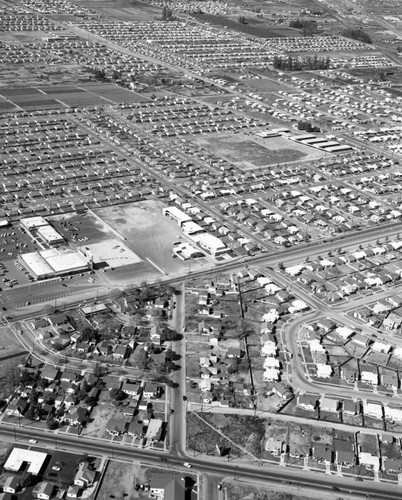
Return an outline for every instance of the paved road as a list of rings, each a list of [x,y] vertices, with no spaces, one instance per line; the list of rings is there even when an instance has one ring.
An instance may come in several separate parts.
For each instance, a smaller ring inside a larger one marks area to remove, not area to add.
[[[182,399],[185,394],[186,382],[186,367],[184,327],[185,309],[185,287],[183,282],[179,294],[175,296],[175,300],[176,306],[173,313],[173,324],[175,329],[178,333],[183,334],[183,339],[172,343],[172,349],[182,357],[179,362],[181,369],[173,373],[173,382],[179,386],[174,389],[170,389],[171,400],[171,407],[175,412],[171,415],[170,428],[170,451],[185,457],[186,443],[186,409],[187,403]]]
[[[370,500],[400,500],[400,490],[391,485],[368,483],[357,483],[338,476],[330,476],[323,474],[316,474],[302,470],[292,470],[268,464],[258,468],[246,465],[222,462],[222,458],[209,456],[208,460],[196,458],[190,459],[193,466],[192,471],[219,477],[225,476],[235,478],[239,481],[262,485],[269,487],[275,484],[279,485],[283,482],[297,482],[298,487],[303,487],[322,498],[339,498],[341,495],[343,499],[366,499],[370,493]],[[38,446],[45,446],[51,449],[57,448],[71,451],[104,456],[114,459],[138,461],[145,465],[161,466],[165,463],[169,470],[177,469],[184,474],[190,472],[181,466],[182,458],[162,452],[127,447],[111,442],[106,443],[87,438],[61,435],[42,431],[25,430],[17,426],[0,425],[0,436],[27,445],[28,439],[34,438],[39,440]],[[167,463],[161,460],[167,459]]]

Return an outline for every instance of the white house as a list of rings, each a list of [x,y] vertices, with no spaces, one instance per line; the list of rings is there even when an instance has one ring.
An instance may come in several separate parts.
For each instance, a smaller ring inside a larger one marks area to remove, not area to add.
[[[371,385],[378,385],[378,375],[377,371],[375,367],[372,367],[372,369],[369,369],[369,367],[365,367],[361,369],[361,381],[364,383]]]
[[[332,367],[329,365],[320,363],[316,365],[317,371],[317,377],[322,378],[330,378],[332,374]]]
[[[269,382],[278,381],[279,379],[279,373],[278,369],[274,368],[266,368],[264,372],[263,373],[263,380]]]
[[[264,356],[276,356],[277,351],[276,346],[274,342],[269,340],[269,341],[264,342],[264,343],[261,348],[261,354]]]
[[[380,419],[380,421],[383,417],[383,409],[382,404],[374,401],[370,401],[368,400],[363,403],[364,414],[373,418]]]
[[[387,420],[402,422],[402,407],[394,405],[389,404],[385,406],[384,407],[384,415]]]

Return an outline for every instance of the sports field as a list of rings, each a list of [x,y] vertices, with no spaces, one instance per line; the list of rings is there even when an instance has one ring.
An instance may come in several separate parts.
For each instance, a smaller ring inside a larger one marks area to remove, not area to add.
[[[288,163],[300,160],[305,160],[309,158],[317,158],[324,155],[319,151],[304,145],[296,144],[285,137],[274,137],[265,139],[261,139],[256,137],[252,140],[244,136],[220,136],[212,138],[205,136],[195,138],[197,144],[207,148],[214,153],[245,169]]]

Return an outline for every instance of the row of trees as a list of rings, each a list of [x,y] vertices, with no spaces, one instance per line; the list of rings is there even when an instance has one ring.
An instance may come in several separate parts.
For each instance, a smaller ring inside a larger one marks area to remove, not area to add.
[[[274,68],[279,70],[286,71],[318,70],[329,69],[331,62],[329,57],[321,58],[316,55],[313,57],[299,58],[290,56],[286,57],[276,56],[274,58],[273,64]]]
[[[348,28],[342,31],[341,34],[342,36],[356,40],[361,41],[361,42],[371,44],[372,40],[370,36],[360,27],[358,28]]]

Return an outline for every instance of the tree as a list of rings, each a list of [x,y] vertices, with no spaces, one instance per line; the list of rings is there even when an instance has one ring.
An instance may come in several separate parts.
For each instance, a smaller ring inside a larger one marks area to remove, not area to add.
[[[166,359],[168,359],[174,361],[181,359],[181,355],[170,349],[168,349],[167,351],[166,349],[165,355]]]
[[[173,329],[169,327],[166,326],[163,330],[163,336],[165,341],[173,341],[180,340],[182,337],[182,335],[177,332]]]
[[[240,15],[238,19],[238,22],[242,24],[247,24],[247,22],[245,16],[241,15]]]
[[[359,28],[348,28],[342,31],[341,35],[345,37],[360,41],[364,43],[370,44],[373,42],[372,41],[369,35],[365,32],[363,30],[360,26]]]
[[[117,400],[115,401],[120,401],[124,399],[126,396],[126,395],[122,390],[117,388],[113,388],[110,392],[110,394],[111,398]]]
[[[46,423],[49,430],[54,430],[58,427],[58,423],[55,418],[54,416],[49,416]]]
[[[162,13],[162,20],[166,21],[170,21],[173,20],[173,11],[169,6],[165,5],[163,8]]]
[[[36,480],[35,476],[32,474],[28,473],[24,473],[21,479],[20,484],[22,488],[26,488],[35,484]]]
[[[38,407],[38,405],[33,403],[30,403],[27,411],[25,414],[25,418],[29,419],[30,420],[34,420],[37,413]]]

